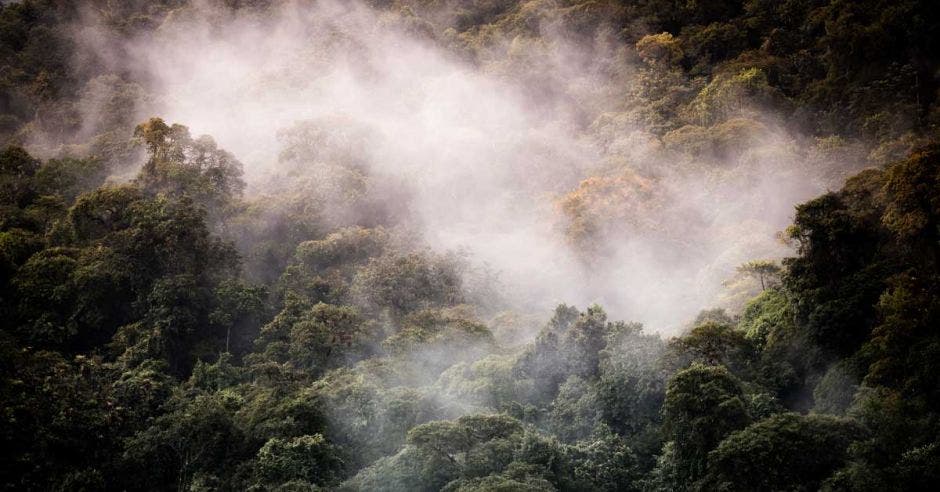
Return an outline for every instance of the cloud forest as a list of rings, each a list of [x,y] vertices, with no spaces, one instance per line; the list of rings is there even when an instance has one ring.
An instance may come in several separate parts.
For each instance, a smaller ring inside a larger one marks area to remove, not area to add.
[[[761,491],[930,491],[940,483],[940,8],[921,0],[0,0],[0,489],[12,491]]]

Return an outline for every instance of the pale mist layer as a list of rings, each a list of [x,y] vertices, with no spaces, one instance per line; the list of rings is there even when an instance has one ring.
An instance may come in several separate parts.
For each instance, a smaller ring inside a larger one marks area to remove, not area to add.
[[[283,177],[277,161],[283,145],[278,132],[304,120],[336,120],[367,130],[368,139],[350,147],[375,177],[407,182],[409,227],[436,250],[466,250],[473,261],[497,270],[505,294],[518,309],[548,311],[557,303],[603,305],[614,318],[641,321],[654,331],[673,332],[700,310],[721,303],[724,282],[741,262],[789,254],[774,235],[791,221],[793,205],[820,192],[827,183],[815,181],[793,156],[793,137],[770,129],[720,167],[665,161],[658,142],[641,128],[626,127],[614,138],[622,144],[601,146],[587,134],[579,104],[611,105],[609,89],[622,80],[586,75],[580,69],[602,62],[577,58],[582,51],[559,35],[542,34],[554,46],[537,69],[551,73],[558,90],[533,93],[509,76],[471,66],[427,40],[390,27],[381,14],[345,2],[308,7],[287,6],[276,19],[222,18],[200,8],[174,14],[155,36],[132,44],[130,69],[159,99],[153,114],[188,126],[194,134],[208,134],[243,161],[250,190],[256,194]],[[632,220],[643,225],[617,228],[601,236],[603,255],[587,259],[565,236],[556,202],[586,177],[609,170],[612,157],[646,173],[657,197]]]

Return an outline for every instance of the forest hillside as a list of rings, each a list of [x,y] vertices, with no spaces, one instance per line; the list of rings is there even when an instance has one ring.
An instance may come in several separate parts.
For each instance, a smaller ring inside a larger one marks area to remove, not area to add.
[[[940,10],[926,0],[126,0],[10,0],[0,2],[0,486],[3,490],[502,491],[927,491],[940,481]]]

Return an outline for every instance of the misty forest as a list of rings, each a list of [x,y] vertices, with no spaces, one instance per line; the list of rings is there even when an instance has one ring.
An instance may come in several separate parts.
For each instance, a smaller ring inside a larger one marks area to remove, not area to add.
[[[814,491],[914,491],[940,488],[940,9],[929,0],[4,0],[0,9],[0,489],[14,491]]]

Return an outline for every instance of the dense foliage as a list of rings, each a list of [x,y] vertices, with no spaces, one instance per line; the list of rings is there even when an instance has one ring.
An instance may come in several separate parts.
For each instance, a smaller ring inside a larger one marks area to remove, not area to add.
[[[622,87],[632,93],[610,108],[585,108],[586,133],[608,144],[626,121],[650,127],[676,166],[695,160],[715,167],[765,121],[747,108],[769,108],[811,137],[806,157],[819,173],[838,173],[840,157],[872,164],[841,187],[800,205],[785,236],[796,252],[781,265],[758,259],[738,269],[757,289],[737,313],[708,309],[680,335],[666,340],[635,323],[609,320],[602,306],[560,306],[530,334],[528,313],[507,312],[461,254],[432,251],[400,226],[396,184],[381,182],[361,161],[358,130],[340,121],[309,121],[282,132],[281,168],[292,178],[264,195],[248,195],[239,160],[208,137],[193,137],[185,126],[136,114],[148,91],[100,59],[71,63],[74,48],[66,27],[88,15],[72,1],[22,0],[0,6],[0,254],[0,481],[4,490],[669,490],[929,490],[940,481],[940,150],[938,141],[940,10],[921,0],[687,1],[372,1],[403,29],[418,32],[472,65],[525,78],[536,89],[542,76],[493,38],[538,39],[540,24],[586,40],[611,35],[621,55],[637,63]],[[642,213],[661,199],[648,178],[624,168],[587,179],[558,201],[568,239],[587,256],[603,254],[593,241],[615,223],[643,224]],[[116,38],[152,33],[188,3],[173,1],[91,2]],[[218,1],[218,9],[266,11],[274,1]],[[90,103],[105,107],[92,122],[79,116]]]

